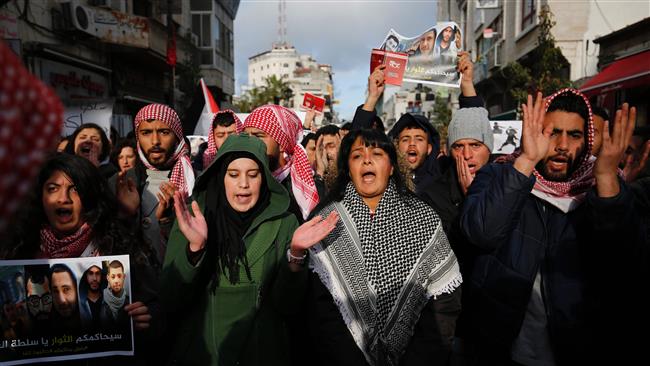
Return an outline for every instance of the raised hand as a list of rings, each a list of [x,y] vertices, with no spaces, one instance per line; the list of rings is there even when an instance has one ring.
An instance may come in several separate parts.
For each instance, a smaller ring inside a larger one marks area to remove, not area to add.
[[[169,182],[163,182],[160,186],[160,191],[156,194],[159,202],[155,213],[158,220],[169,217],[174,203],[174,195],[177,190],[173,184]]]
[[[545,124],[545,111],[543,98],[541,92],[538,92],[534,105],[532,96],[528,94],[527,104],[521,105],[523,110],[521,155],[515,161],[514,166],[518,171],[527,176],[531,175],[537,163],[545,157],[548,152],[552,130],[552,126]]]
[[[315,120],[316,112],[314,109],[311,109],[306,112],[303,127],[312,131],[314,131],[315,127],[314,120]]]
[[[466,195],[469,187],[473,181],[474,177],[471,173],[468,164],[462,156],[458,156],[455,158],[456,164],[456,168],[457,176],[459,183],[461,189],[464,195]]]
[[[134,303],[126,305],[124,309],[133,320],[135,330],[144,330],[149,328],[151,319],[152,318],[149,312],[148,308],[144,303],[140,302],[134,302]]]
[[[623,170],[624,179],[627,183],[634,181],[636,178],[646,166],[650,155],[650,141],[647,141],[644,145],[642,154],[640,159],[636,159],[636,157],[634,154],[630,154],[626,160],[625,166]]]
[[[317,216],[306,222],[295,230],[291,243],[291,251],[293,255],[298,256],[303,255],[304,251],[310,248],[325,238],[335,227],[339,216],[336,211],[332,211],[324,220],[321,216]]]
[[[173,203],[179,228],[189,242],[190,249],[193,253],[204,248],[207,240],[208,230],[206,221],[197,202],[193,200],[191,205],[193,214],[192,216],[184,202],[182,194],[178,191],[174,193],[174,198]]]
[[[135,183],[132,178],[127,177],[126,171],[122,172],[119,172],[116,181],[116,193],[117,199],[123,212],[129,216],[135,215],[140,205],[140,196]]]
[[[368,80],[368,95],[365,103],[362,108],[363,109],[370,112],[374,111],[374,108],[377,102],[384,91],[385,87],[384,76],[385,65],[378,65],[369,77]]]
[[[316,173],[321,176],[323,176],[328,166],[328,160],[327,153],[325,149],[323,144],[324,136],[322,135],[317,139],[316,146]]]
[[[612,133],[609,132],[609,123],[607,120],[603,129],[603,140],[600,152],[595,163],[593,171],[596,182],[597,192],[600,197],[612,197],[617,195],[620,191],[617,175],[618,164],[622,158],[630,142],[634,130],[636,119],[636,107],[629,108],[628,104],[624,103],[621,109],[616,111]]]

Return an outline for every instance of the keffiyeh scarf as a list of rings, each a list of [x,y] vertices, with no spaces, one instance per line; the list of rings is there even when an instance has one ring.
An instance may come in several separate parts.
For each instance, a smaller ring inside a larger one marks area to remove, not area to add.
[[[176,136],[179,142],[174,153],[170,159],[173,164],[170,180],[179,191],[185,195],[191,196],[195,178],[189,155],[189,148],[185,142],[181,123],[179,117],[173,109],[165,105],[159,104],[151,104],[142,108],[137,114],[134,122],[135,130],[137,132],[142,121],[152,120],[159,120],[168,125]],[[144,165],[151,170],[158,170],[149,163],[141,147],[136,133],[137,148],[139,156]]]
[[[274,177],[280,182],[279,178],[284,172],[286,178],[286,169],[290,170],[292,188],[292,192],[305,220],[320,201],[313,178],[313,171],[309,163],[306,152],[299,142],[302,138],[302,123],[293,111],[279,105],[265,105],[254,110],[245,120],[244,127],[253,127],[264,131],[276,141],[287,156],[287,164],[273,173]]]
[[[431,297],[452,292],[463,283],[457,260],[443,231],[440,219],[433,209],[414,196],[400,196],[391,182],[382,197],[373,217],[352,183],[348,184],[343,200],[327,205],[319,214],[324,218],[334,209],[341,216],[334,230],[320,243],[310,249],[310,267],[319,277],[332,296],[354,340],[371,365],[383,364],[396,365],[408,345],[421,312]]]
[[[224,110],[216,113],[213,117],[210,131],[208,135],[208,144],[207,148],[204,153],[203,158],[203,169],[205,170],[210,164],[214,159],[217,153],[217,148],[214,135],[215,123],[217,116],[224,113],[231,114],[234,120],[236,127],[236,132],[239,133],[243,130],[243,124],[241,121],[232,110]]]
[[[90,225],[85,222],[75,233],[58,239],[53,229],[48,225],[44,226],[40,231],[40,253],[39,257],[46,258],[73,258],[80,257],[86,250],[91,242],[93,231]]]
[[[535,169],[533,173],[536,179],[532,194],[556,207],[566,214],[576,208],[585,200],[587,192],[595,183],[593,173],[593,169],[596,158],[589,153],[585,153],[581,158],[580,165],[573,173],[567,181],[562,182],[550,181],[546,179]],[[590,104],[587,98],[577,90],[569,88],[565,88],[558,91],[545,99],[545,108],[548,109],[552,101],[558,96],[570,93],[581,97],[584,101],[587,107],[589,115],[587,126],[587,135],[585,151],[590,152],[593,145],[594,137],[594,128],[592,112]],[[512,154],[496,159],[495,163],[513,163],[521,153],[520,149]]]
[[[30,73],[22,64],[18,56],[0,39],[0,172],[2,172],[2,182],[0,188],[0,235],[4,231],[13,215],[20,206],[23,198],[30,189],[30,183],[40,170],[48,152],[53,151],[59,139],[63,123],[63,106],[54,91],[48,87]]]

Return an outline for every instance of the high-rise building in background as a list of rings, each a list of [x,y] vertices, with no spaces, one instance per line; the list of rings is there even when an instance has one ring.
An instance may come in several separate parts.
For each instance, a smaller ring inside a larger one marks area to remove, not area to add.
[[[326,99],[323,117],[325,121],[332,122],[335,118],[332,107],[334,94],[333,83],[333,73],[331,65],[318,63],[311,55],[299,54],[294,47],[286,43],[272,45],[271,49],[250,57],[248,64],[248,85],[242,86],[242,92],[265,86],[267,77],[275,76],[288,83],[293,95],[286,103],[286,107],[298,109],[302,103],[305,93],[309,93]]]

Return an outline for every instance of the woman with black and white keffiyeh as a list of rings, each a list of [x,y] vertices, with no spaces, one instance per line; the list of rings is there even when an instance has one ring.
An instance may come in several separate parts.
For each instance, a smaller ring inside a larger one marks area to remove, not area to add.
[[[355,130],[343,139],[338,164],[339,176],[329,197],[315,212],[323,218],[335,210],[340,218],[334,230],[322,241],[310,249],[310,264],[312,284],[309,296],[309,316],[314,358],[309,362],[324,365],[402,365],[445,364],[450,354],[450,342],[460,306],[460,285],[462,280],[457,261],[444,233],[438,215],[427,205],[406,188],[398,170],[395,148],[385,134],[372,130]]]

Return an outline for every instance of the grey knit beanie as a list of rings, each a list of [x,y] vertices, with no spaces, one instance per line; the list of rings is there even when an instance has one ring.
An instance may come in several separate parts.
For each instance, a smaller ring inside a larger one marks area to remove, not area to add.
[[[489,123],[488,112],[485,108],[479,107],[461,108],[455,112],[448,127],[448,141],[447,148],[450,153],[453,143],[459,140],[468,138],[477,140],[486,145],[491,152],[493,148],[493,134]]]

